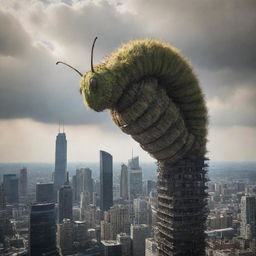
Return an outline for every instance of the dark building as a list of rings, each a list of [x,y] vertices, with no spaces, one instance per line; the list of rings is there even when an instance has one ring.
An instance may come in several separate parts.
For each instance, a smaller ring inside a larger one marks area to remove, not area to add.
[[[23,168],[20,170],[19,183],[19,192],[20,198],[26,198],[27,196],[27,188],[28,184],[27,173],[27,168]]]
[[[29,236],[30,248],[30,256],[41,256],[45,255],[50,256],[54,256],[58,255],[56,248],[56,233],[55,210],[55,206],[53,202],[48,204],[36,204],[31,206],[30,217],[30,232]]]
[[[67,142],[65,133],[59,133],[56,138],[55,158],[55,163],[54,182],[54,186],[56,193],[62,185],[64,185],[66,179],[67,159]]]
[[[2,183],[0,183],[0,244],[2,243],[3,245],[4,241],[5,230],[6,218],[6,206],[5,197],[4,188]]]
[[[54,187],[53,183],[37,183],[36,186],[36,202],[39,203],[50,203],[54,202]]]
[[[101,242],[101,256],[122,256],[122,247],[120,243],[115,240],[104,240],[102,241]]]
[[[146,185],[146,195],[149,196],[150,192],[155,189],[156,189],[156,182],[151,180],[147,180]]]
[[[61,223],[62,223],[64,218],[72,220],[73,219],[72,208],[72,197],[73,197],[72,193],[72,189],[67,178],[67,182],[59,189],[58,194],[58,222]]]
[[[19,180],[16,174],[5,174],[3,178],[3,182],[6,199],[6,202],[9,204],[16,204],[20,201],[18,200],[19,190]]]
[[[113,204],[113,164],[112,155],[104,151],[100,151],[100,209],[103,211],[107,211]]]

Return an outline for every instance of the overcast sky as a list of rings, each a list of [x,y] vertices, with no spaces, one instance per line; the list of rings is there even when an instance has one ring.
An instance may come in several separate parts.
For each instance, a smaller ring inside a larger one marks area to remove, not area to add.
[[[54,162],[55,138],[58,131],[58,122],[64,123],[68,142],[68,161],[98,161],[100,148],[113,154],[114,161],[127,161],[133,149],[134,154],[139,155],[142,161],[154,161],[128,136],[115,127],[108,112],[97,113],[84,107],[79,90],[79,75],[63,66],[56,66],[55,62],[60,59],[73,65],[83,72],[89,70],[90,58],[90,49],[95,36],[99,37],[95,49],[95,63],[99,63],[122,44],[135,38],[157,38],[168,42],[181,50],[192,62],[206,96],[210,119],[209,127],[208,158],[217,161],[256,161],[256,155],[256,27],[256,1],[252,0],[213,0],[188,0],[184,1],[174,0],[77,1],[0,0],[0,162]]]

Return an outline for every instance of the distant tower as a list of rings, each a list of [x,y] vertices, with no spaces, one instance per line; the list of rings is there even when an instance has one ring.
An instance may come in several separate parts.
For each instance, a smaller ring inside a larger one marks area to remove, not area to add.
[[[250,239],[256,236],[256,200],[255,196],[243,196],[241,199],[241,223],[240,232],[242,237],[246,239]]]
[[[56,192],[65,182],[66,177],[67,161],[67,143],[66,136],[64,132],[62,133],[59,132],[59,133],[56,138],[55,158],[55,163],[54,182],[54,186]]]
[[[20,197],[22,200],[26,200],[27,194],[28,179],[27,178],[27,168],[23,168],[20,170],[19,183],[19,193]]]
[[[140,194],[141,196],[143,191],[142,174],[142,170],[140,166],[139,165],[139,158],[138,156],[136,157],[131,157],[133,158],[128,161],[128,170],[129,174],[128,178],[129,184],[129,197],[131,200],[140,196]]]
[[[57,242],[58,246],[61,251],[62,255],[66,255],[73,254],[73,222],[69,219],[63,219],[63,223],[57,225]]]
[[[133,256],[138,256],[145,255],[145,239],[149,237],[150,237],[150,233],[149,226],[145,224],[140,224],[142,225],[131,225],[131,237],[133,241]]]
[[[107,211],[113,204],[113,164],[112,155],[104,151],[100,151],[100,207],[101,211]]]
[[[54,202],[54,184],[52,183],[37,183],[36,186],[36,202],[39,203],[50,203]]]
[[[31,206],[30,217],[30,232],[29,236],[30,240],[30,256],[41,256],[45,255],[50,256],[57,256],[56,243],[56,233],[55,210],[55,206],[53,202],[49,204],[36,204]]]
[[[72,208],[72,189],[69,183],[68,178],[68,172],[67,174],[67,180],[63,186],[59,189],[58,194],[58,222],[61,223],[62,223],[64,218],[72,220],[73,219]]]
[[[128,200],[129,196],[128,191],[128,167],[124,164],[122,164],[121,168],[120,185],[120,197],[125,200]]]
[[[5,228],[6,220],[6,205],[5,198],[4,187],[2,183],[0,183],[0,243],[4,243]]]
[[[5,174],[3,178],[3,182],[6,199],[6,202],[9,204],[16,204],[20,201],[18,200],[19,188],[19,180],[16,174]]]

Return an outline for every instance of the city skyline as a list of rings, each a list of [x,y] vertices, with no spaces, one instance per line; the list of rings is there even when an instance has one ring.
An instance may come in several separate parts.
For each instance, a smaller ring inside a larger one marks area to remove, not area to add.
[[[255,157],[256,131],[255,124],[255,103],[254,99],[256,94],[254,68],[255,23],[254,19],[255,3],[249,1],[226,3],[218,1],[213,4],[202,3],[200,0],[184,3],[174,0],[145,3],[132,0],[126,2],[106,1],[53,1],[3,1],[0,7],[0,31],[1,36],[0,55],[1,69],[0,88],[1,92],[0,107],[0,162],[54,162],[54,151],[52,144],[60,120],[64,123],[69,142],[69,162],[97,161],[99,150],[103,149],[112,153],[117,161],[123,161],[130,157],[132,149],[144,162],[154,161],[131,138],[124,135],[112,123],[107,112],[97,115],[84,107],[79,92],[79,78],[65,67],[54,66],[57,60],[67,61],[82,71],[87,70],[89,66],[91,45],[94,37],[99,36],[95,53],[95,63],[99,63],[103,59],[121,44],[131,39],[150,37],[165,40],[183,51],[194,65],[205,94],[210,116],[208,152],[208,158],[217,161],[253,161]],[[83,150],[86,144],[90,144],[90,150]],[[153,11],[155,19],[150,19]],[[30,136],[36,132],[37,136]],[[83,27],[83,32],[78,28]]]

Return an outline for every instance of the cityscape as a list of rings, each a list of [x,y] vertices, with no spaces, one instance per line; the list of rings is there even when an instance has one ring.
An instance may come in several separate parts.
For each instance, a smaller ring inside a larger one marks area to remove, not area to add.
[[[160,0],[156,1],[140,0],[0,0],[0,256],[256,256],[256,77],[255,73],[256,65],[256,1],[249,0],[215,1],[189,0]]]
[[[138,156],[133,156],[125,163],[120,164],[114,173],[113,168],[113,157],[109,152],[99,151],[99,176],[95,178],[92,170],[86,166],[71,171],[67,170],[67,139],[64,131],[58,133],[56,137],[55,158],[55,168],[51,175],[31,176],[30,170],[25,167],[14,173],[1,173],[0,198],[0,255],[10,256],[41,255],[72,255],[87,256],[91,255],[118,256],[158,256],[157,242],[158,231],[157,224],[158,220],[157,211],[158,204],[157,193],[157,167],[153,162],[151,167],[155,173],[155,178],[145,179],[146,174],[140,164]],[[241,169],[232,171],[232,162],[225,170],[230,170],[229,177],[225,177],[225,171],[217,172],[222,167],[218,166],[212,171],[211,180],[208,174],[207,191],[208,215],[206,223],[206,256],[222,256],[242,255],[251,256],[256,255],[256,186],[255,165],[241,166]],[[247,168],[247,174],[243,175],[243,169]]]

